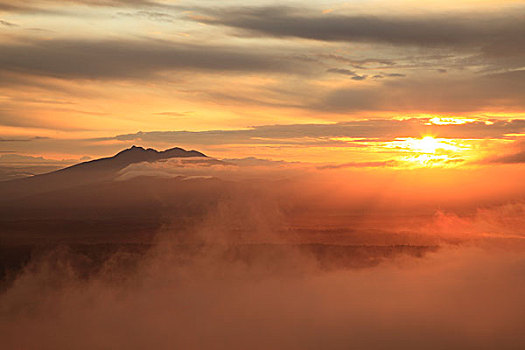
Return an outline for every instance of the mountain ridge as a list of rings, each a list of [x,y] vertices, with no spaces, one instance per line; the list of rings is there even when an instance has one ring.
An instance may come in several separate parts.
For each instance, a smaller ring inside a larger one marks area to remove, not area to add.
[[[110,157],[100,158],[76,164],[66,168],[57,171],[60,171],[86,165],[112,161],[116,166],[122,166],[123,163],[128,165],[145,161],[149,162],[172,158],[207,157],[205,154],[194,150],[187,151],[179,147],[170,148],[163,151],[158,151],[152,148],[148,148],[146,149],[140,146],[133,145],[132,147],[125,149]]]
[[[41,193],[92,183],[110,180],[116,177],[119,171],[132,164],[144,162],[152,162],[174,158],[188,158],[195,157],[210,158],[203,153],[193,150],[188,151],[178,147],[171,148],[163,151],[158,151],[152,148],[145,148],[133,145],[132,147],[125,149],[110,157],[96,159],[76,164],[59,170],[24,178],[5,181],[0,183],[0,191],[5,201],[15,198],[19,198],[28,195]]]

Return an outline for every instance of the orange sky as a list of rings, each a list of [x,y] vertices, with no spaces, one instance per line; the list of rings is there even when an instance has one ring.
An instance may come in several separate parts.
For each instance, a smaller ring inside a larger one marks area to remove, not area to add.
[[[348,2],[326,1],[288,1],[280,3],[260,0],[247,4],[233,0],[217,2],[166,1],[82,0],[69,1],[33,0],[21,4],[0,0],[0,166],[16,163],[43,163],[38,157],[70,164],[84,157],[107,156],[133,144],[161,148],[177,146],[198,149],[216,157],[254,157],[278,160],[344,164],[362,167],[450,167],[525,163],[523,136],[525,132],[525,52],[525,1],[434,1],[430,2],[363,0]]]

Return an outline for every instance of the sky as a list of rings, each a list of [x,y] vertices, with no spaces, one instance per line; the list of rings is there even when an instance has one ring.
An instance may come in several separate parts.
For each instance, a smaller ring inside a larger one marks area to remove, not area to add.
[[[68,1],[34,0],[19,2],[0,0],[0,168],[27,165],[61,166],[113,154],[132,145],[164,149],[178,146],[201,151],[216,158],[238,158],[251,157],[292,162],[326,163],[332,166],[383,168],[518,166],[525,162],[525,1],[396,1],[378,0],[332,1],[238,1],[72,0]]]

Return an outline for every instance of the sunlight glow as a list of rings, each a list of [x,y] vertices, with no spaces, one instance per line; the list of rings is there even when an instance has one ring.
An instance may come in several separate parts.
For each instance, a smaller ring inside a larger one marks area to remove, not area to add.
[[[427,125],[458,125],[474,122],[478,119],[471,118],[467,118],[447,117],[434,117],[430,119]]]
[[[457,151],[461,148],[455,145],[454,145],[452,140],[440,138],[435,138],[432,136],[425,136],[421,139],[411,138],[403,138],[393,142],[394,146],[400,148],[408,150],[414,152],[428,154],[434,154],[440,151]]]
[[[403,152],[405,154],[399,160],[416,167],[453,166],[462,160],[465,151],[470,148],[456,140],[441,138],[437,138],[427,135],[420,138],[400,138],[390,143],[389,148],[394,148]]]

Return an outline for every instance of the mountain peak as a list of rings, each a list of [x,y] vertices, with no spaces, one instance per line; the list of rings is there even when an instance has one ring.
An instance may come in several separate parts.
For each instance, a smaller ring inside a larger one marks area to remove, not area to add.
[[[152,148],[145,149],[144,147],[140,146],[133,145],[132,147],[125,149],[121,151],[111,158],[120,160],[132,163],[146,161],[150,162],[164,159],[185,157],[208,157],[200,152],[193,150],[188,151],[183,149],[179,147],[170,148],[163,151],[158,151]]]
[[[175,148],[168,149],[163,151],[159,153],[163,159],[175,157],[207,157],[206,155],[200,152],[193,150],[187,151],[183,149],[178,147],[173,147]]]
[[[77,164],[69,167],[52,172],[38,175],[26,178],[12,180],[7,184],[0,188],[6,194],[16,197],[20,197],[25,195],[68,188],[91,183],[105,181],[113,179],[117,176],[119,171],[132,164],[143,162],[153,162],[173,158],[208,157],[202,153],[194,150],[187,151],[178,147],[171,148],[160,152],[154,149],[134,145],[131,147],[123,150],[111,157],[96,159]],[[24,185],[11,187],[14,182]]]
[[[140,146],[139,146],[134,145],[129,148],[123,150],[117,153],[115,156],[116,157],[120,155],[132,153],[138,154],[146,151],[146,149]]]

